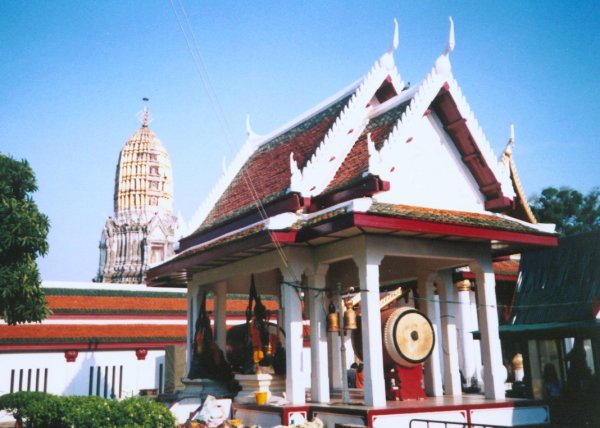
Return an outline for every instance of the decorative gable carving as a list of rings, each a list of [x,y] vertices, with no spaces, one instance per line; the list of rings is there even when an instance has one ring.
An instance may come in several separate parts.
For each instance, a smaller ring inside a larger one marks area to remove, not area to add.
[[[378,199],[398,203],[408,203],[432,207],[457,209],[457,208],[486,211],[486,200],[497,198],[499,204],[515,197],[508,173],[497,160],[475,117],[452,74],[449,56],[455,45],[453,21],[450,17],[450,29],[447,45],[424,80],[414,89],[406,91],[394,101],[395,106],[410,99],[409,105],[378,152],[373,143],[369,142],[369,172],[391,183],[391,192],[378,195]],[[432,110],[432,105],[442,91],[447,92],[454,102],[462,120],[455,124],[442,124]],[[469,159],[457,151],[447,133],[458,124],[470,134],[477,159]],[[478,169],[468,163],[470,161],[480,162]],[[462,206],[457,206],[452,194],[464,201],[457,201]],[[434,178],[440,176],[445,177],[438,183]],[[448,159],[436,159],[443,155]]]
[[[394,37],[390,48],[373,66],[354,93],[304,168],[300,169],[294,157],[294,152],[290,153],[291,191],[299,192],[304,197],[319,195],[332,180],[356,141],[363,132],[369,120],[369,111],[382,100],[386,100],[393,93],[399,92],[404,85],[395,66],[393,54],[398,45],[398,25],[395,19]],[[378,93],[380,98],[376,97]]]

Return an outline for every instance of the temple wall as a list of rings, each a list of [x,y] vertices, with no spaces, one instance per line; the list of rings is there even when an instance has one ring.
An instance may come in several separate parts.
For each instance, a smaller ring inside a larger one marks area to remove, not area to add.
[[[121,391],[121,398],[139,394],[140,389],[161,389],[164,384],[165,366],[165,350],[149,350],[144,360],[138,360],[134,349],[127,350],[79,352],[75,362],[67,362],[64,352],[20,352],[0,354],[0,394],[11,393],[11,378],[13,393],[20,390],[43,391],[46,384],[46,392],[58,395],[94,395],[105,396],[105,379],[106,381],[106,396],[110,397],[113,392],[119,399],[119,387]],[[98,368],[100,368],[100,378],[98,383]],[[159,378],[162,364],[162,379]],[[113,386],[113,367],[115,380]]]

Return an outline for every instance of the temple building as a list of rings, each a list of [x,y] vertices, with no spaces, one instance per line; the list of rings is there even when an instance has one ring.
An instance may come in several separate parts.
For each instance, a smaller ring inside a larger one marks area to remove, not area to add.
[[[178,254],[147,271],[148,285],[188,288],[188,349],[194,348],[194,327],[205,294],[215,295],[215,344],[226,349],[226,300],[229,293],[246,293],[256,285],[258,295],[272,295],[279,299],[278,323],[285,332],[284,344],[286,361],[284,385],[287,408],[276,408],[240,402],[234,405],[234,416],[248,425],[274,426],[319,417],[327,427],[340,423],[373,427],[406,426],[415,418],[513,426],[549,422],[548,408],[541,403],[506,400],[505,375],[499,336],[494,261],[532,249],[557,246],[553,225],[538,224],[531,214],[516,172],[511,141],[503,156],[496,156],[453,74],[450,56],[455,44],[452,20],[447,44],[424,79],[414,86],[407,85],[395,66],[394,53],[398,45],[397,24],[390,49],[378,58],[365,76],[280,129],[261,137],[248,128],[247,140],[192,219],[196,231],[180,240]],[[352,347],[364,363],[364,383],[357,408],[348,409],[346,373],[345,313],[351,309],[361,315],[353,328],[362,330],[361,341]],[[464,396],[461,386],[461,356],[471,355],[462,345],[475,346],[468,338],[473,308],[479,322],[478,361],[463,362],[471,370],[478,367],[483,386],[482,396]],[[304,321],[310,323],[310,378],[302,359]],[[418,311],[419,328],[408,327],[394,335],[394,321],[405,314],[408,320]],[[398,405],[394,379],[405,393],[415,384],[414,398]],[[405,297],[392,302],[395,318],[386,315],[389,292]],[[326,327],[329,316],[339,313],[343,324],[336,329]],[[455,271],[466,268],[474,281],[454,277]],[[391,354],[405,347],[409,350],[401,362]],[[412,355],[411,347],[422,348],[428,353]]]
[[[173,192],[173,180],[170,160],[168,153],[161,142],[148,126],[151,119],[146,105],[140,115],[141,127],[128,139],[120,153],[115,176],[114,205],[114,216],[108,218],[102,232],[100,243],[100,259],[96,282],[124,283],[142,283],[146,272],[150,265],[163,261],[172,255],[178,221],[172,210]]]

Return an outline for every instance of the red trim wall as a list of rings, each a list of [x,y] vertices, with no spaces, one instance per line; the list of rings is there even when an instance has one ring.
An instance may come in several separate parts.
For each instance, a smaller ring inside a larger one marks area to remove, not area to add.
[[[105,343],[91,344],[87,342],[71,343],[44,343],[44,342],[33,344],[20,344],[0,345],[0,352],[19,352],[23,351],[32,352],[62,351],[67,350],[89,351],[102,350],[133,350],[138,348],[157,349],[163,349],[167,346],[172,345],[186,345],[185,339],[181,341],[149,342]]]

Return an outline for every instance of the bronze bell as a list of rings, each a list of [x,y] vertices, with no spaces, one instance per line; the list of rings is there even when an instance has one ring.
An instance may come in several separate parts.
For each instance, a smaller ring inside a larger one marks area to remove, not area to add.
[[[330,333],[335,333],[340,331],[338,314],[334,305],[333,302],[330,302],[328,310],[329,310],[329,312],[327,316],[327,332]]]
[[[345,302],[346,310],[344,313],[344,330],[354,330],[358,328],[357,323],[357,316],[355,311],[353,308],[353,304],[352,299],[347,299]]]

